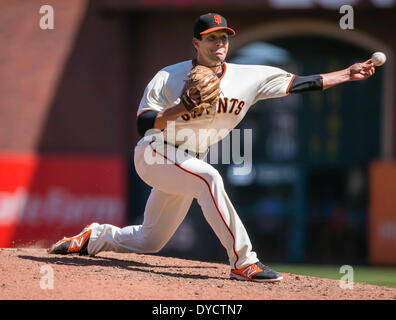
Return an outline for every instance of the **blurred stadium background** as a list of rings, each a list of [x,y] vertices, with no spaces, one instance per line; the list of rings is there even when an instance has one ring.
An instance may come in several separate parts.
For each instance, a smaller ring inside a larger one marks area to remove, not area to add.
[[[263,261],[280,263],[396,266],[396,119],[395,62],[396,0],[332,0],[168,0],[28,0],[0,0],[0,247],[39,245],[45,246],[65,235],[70,236],[92,221],[122,226],[140,223],[149,189],[136,174],[133,164],[133,148],[138,139],[135,122],[137,108],[145,86],[161,67],[192,58],[192,24],[196,17],[207,12],[220,12],[237,31],[237,36],[230,41],[229,62],[274,65],[300,75],[331,72],[368,59],[374,51],[385,51],[389,60],[367,81],[342,85],[324,92],[297,95],[259,102],[251,110],[238,129],[253,129],[253,171],[247,176],[230,175],[233,165],[215,165],[223,174],[226,188],[250,234],[254,247]],[[225,252],[204,219],[195,201],[186,219],[160,254],[215,261],[227,261]],[[345,4],[353,5],[354,12],[354,30],[341,30],[339,7]],[[54,7],[54,30],[40,30],[40,7],[45,4]]]

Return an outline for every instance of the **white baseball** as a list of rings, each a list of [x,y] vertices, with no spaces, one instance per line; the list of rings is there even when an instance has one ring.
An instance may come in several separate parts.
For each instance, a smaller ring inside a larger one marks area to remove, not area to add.
[[[379,66],[383,65],[386,61],[386,55],[382,52],[376,52],[372,54],[371,58],[375,66]]]

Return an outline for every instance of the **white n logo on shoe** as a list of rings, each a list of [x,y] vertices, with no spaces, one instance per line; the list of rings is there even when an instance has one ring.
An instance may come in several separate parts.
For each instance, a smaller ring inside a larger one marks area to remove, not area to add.
[[[78,239],[73,239],[70,247],[72,249],[76,248],[75,247],[76,244],[78,248],[81,247],[82,243],[84,239],[83,235],[82,237],[81,237]],[[80,242],[77,241],[80,240]]]
[[[244,275],[249,278],[256,273],[260,271],[256,269],[258,268],[253,267],[255,266],[253,265],[249,266],[243,271],[243,273]]]

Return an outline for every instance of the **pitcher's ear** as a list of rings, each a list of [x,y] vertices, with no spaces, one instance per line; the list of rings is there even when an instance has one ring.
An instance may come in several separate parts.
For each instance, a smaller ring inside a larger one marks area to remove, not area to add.
[[[198,49],[199,44],[200,40],[194,37],[193,39],[192,37],[192,44],[195,49]]]

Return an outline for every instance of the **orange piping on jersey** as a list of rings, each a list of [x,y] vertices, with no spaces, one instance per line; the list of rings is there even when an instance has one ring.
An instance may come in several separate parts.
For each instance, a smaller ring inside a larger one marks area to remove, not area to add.
[[[144,110],[138,114],[136,118],[137,119],[143,114],[150,111],[154,111],[152,110]]]
[[[203,181],[204,181],[208,188],[212,199],[217,210],[224,224],[233,238],[233,250],[236,257],[236,261],[234,263],[234,268],[237,270],[236,265],[239,259],[239,257],[236,251],[235,246],[235,237],[230,228],[226,222],[224,217],[219,208],[215,198],[209,184],[204,178],[197,174],[189,170],[182,167],[182,166],[171,160],[164,155],[159,152],[158,152],[153,148],[152,143],[155,141],[151,141],[149,145],[155,153],[160,155],[167,160],[171,162],[177,167],[186,172],[199,178]]]
[[[220,80],[223,78],[226,72],[227,67],[225,61],[223,64],[223,70],[222,74],[219,79]]]
[[[295,75],[293,75],[291,80],[287,88],[286,93],[287,94],[289,94],[289,90],[295,78]]]

